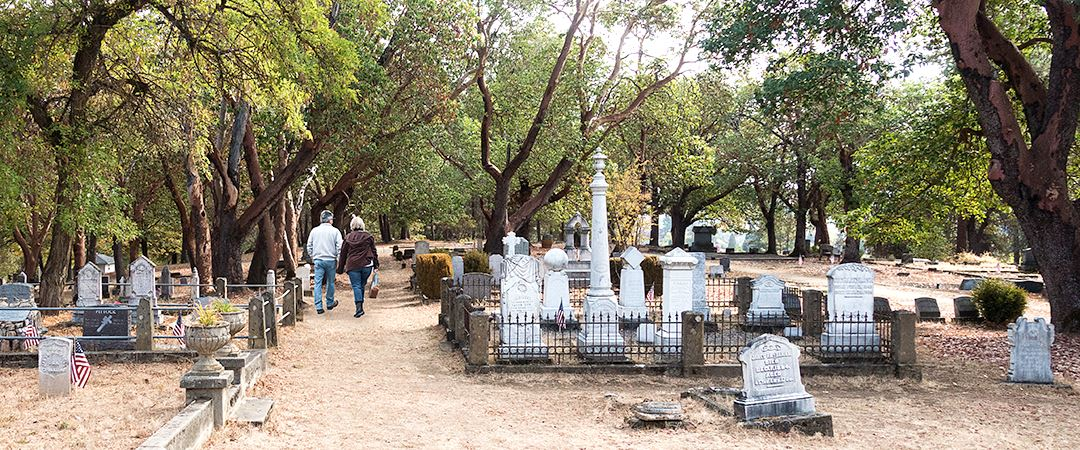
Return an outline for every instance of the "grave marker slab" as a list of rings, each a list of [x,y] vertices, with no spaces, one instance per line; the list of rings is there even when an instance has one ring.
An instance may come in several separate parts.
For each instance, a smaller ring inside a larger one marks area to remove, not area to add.
[[[97,336],[130,337],[130,314],[126,311],[118,309],[100,309],[85,312],[82,327],[83,336]],[[83,342],[85,349],[89,351],[114,350],[134,350],[134,343],[126,339],[121,340],[87,340]]]
[[[703,314],[705,319],[709,321],[711,312],[707,303],[706,256],[704,252],[693,252],[689,254],[696,259],[696,264],[693,269],[692,304],[693,311]]]
[[[656,335],[661,345],[660,351],[667,353],[676,353],[681,351],[681,328],[682,312],[693,309],[693,287],[694,271],[698,260],[680,248],[675,248],[659,259],[663,268],[663,279],[664,293],[662,297],[661,312],[662,325]]]
[[[68,396],[71,391],[71,358],[74,344],[72,340],[67,338],[45,338],[40,343],[38,349],[39,391],[46,396]]]
[[[944,322],[944,319],[941,317],[939,308],[936,299],[927,297],[915,298],[915,307],[917,320],[921,322]]]
[[[504,257],[501,255],[495,254],[489,256],[489,266],[491,270],[491,274],[495,283],[495,284],[499,284],[503,277],[504,267]]]
[[[875,317],[892,317],[892,310],[891,305],[888,299],[883,297],[874,297],[874,313]]]
[[[876,330],[873,318],[873,307],[874,271],[867,266],[857,263],[845,263],[834,267],[827,272],[828,282],[827,308],[829,315],[826,331],[822,334],[821,343],[826,353],[880,353],[881,339]]]
[[[296,271],[296,276],[300,279],[301,283],[302,290],[301,295],[307,295],[306,293],[311,291],[311,266],[303,263]],[[218,295],[222,295],[219,292]]]
[[[463,257],[458,255],[454,255],[452,259],[453,281],[456,286],[460,286],[462,282],[464,273],[464,264]]]
[[[421,255],[430,253],[430,243],[427,241],[417,241],[414,245],[414,255]]]
[[[807,393],[801,379],[801,373],[799,364],[800,348],[782,337],[769,334],[763,334],[751,340],[740,353],[739,360],[742,366],[744,388],[734,403],[734,409],[737,417],[744,420],[766,417],[813,414],[815,410],[813,397]]]
[[[1011,345],[1010,362],[1007,378],[1009,382],[1022,383],[1053,384],[1053,373],[1051,369],[1051,346],[1055,338],[1054,324],[1048,324],[1044,318],[1037,318],[1033,322],[1024,317],[1019,317],[1016,322],[1008,325],[1008,340]]]
[[[33,286],[26,283],[9,283],[7,284],[0,285],[0,298],[5,298],[9,300],[28,300],[33,301]]]
[[[620,272],[619,315],[621,319],[637,322],[647,319],[648,312],[645,302],[645,294],[644,275],[641,267],[644,257],[639,250],[631,246],[621,254],[624,264]]]
[[[747,312],[746,325],[753,327],[783,327],[790,324],[790,320],[784,306],[783,299],[784,283],[772,275],[764,275],[751,282],[752,300]]]
[[[541,331],[539,317],[540,302],[539,263],[528,255],[513,255],[504,260],[506,272],[501,285],[500,312],[501,313],[499,357],[505,359],[547,359],[548,349],[541,340]]]
[[[161,293],[160,297],[166,299],[172,299],[173,287],[172,274],[170,270],[168,265],[162,266],[161,272],[160,283],[161,281],[160,293]]]
[[[570,303],[569,280],[564,270],[569,258],[564,250],[555,248],[548,251],[544,258],[546,266],[550,269],[544,276],[544,290],[542,314],[542,319],[546,321],[555,321],[560,305],[563,310],[563,314],[567,322],[571,321],[574,316]]]
[[[954,316],[954,321],[965,322],[976,322],[981,321],[978,311],[973,302],[971,297],[965,296],[953,298]]]

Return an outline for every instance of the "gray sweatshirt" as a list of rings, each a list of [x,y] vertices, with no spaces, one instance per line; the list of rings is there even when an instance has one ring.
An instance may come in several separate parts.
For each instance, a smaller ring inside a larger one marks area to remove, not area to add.
[[[312,260],[336,260],[343,242],[341,232],[330,223],[323,223],[310,232],[307,247],[308,252]]]

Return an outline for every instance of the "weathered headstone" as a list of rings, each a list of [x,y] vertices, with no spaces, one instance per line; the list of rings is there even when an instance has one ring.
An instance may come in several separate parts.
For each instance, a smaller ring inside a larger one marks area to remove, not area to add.
[[[173,289],[172,274],[167,264],[161,268],[160,285],[161,283],[160,292],[160,297],[164,299],[172,299]]]
[[[454,255],[451,260],[452,264],[453,276],[453,281],[455,285],[460,286],[462,282],[464,273],[464,264],[463,257],[459,255]]]
[[[492,275],[485,273],[465,273],[462,278],[462,285],[463,293],[474,299],[481,300],[485,300],[491,297],[491,293],[493,286]]]
[[[38,349],[39,391],[46,396],[65,396],[70,394],[71,388],[71,358],[74,344],[72,340],[67,338],[46,338],[40,341]]]
[[[1024,272],[1037,272],[1039,268],[1038,262],[1031,248],[1024,248],[1022,254],[1022,260],[1019,269]]]
[[[693,269],[692,306],[693,311],[703,314],[706,320],[710,320],[710,309],[707,302],[706,258],[705,253],[699,252],[693,252],[689,254],[696,259],[696,264]]]
[[[414,245],[415,250],[414,255],[421,255],[430,253],[430,243],[427,241],[417,241]]]
[[[763,275],[751,283],[752,299],[746,318],[746,325],[753,327],[781,327],[789,325],[790,321],[782,300],[785,284],[776,277],[769,275]]]
[[[916,319],[921,322],[944,322],[944,319],[941,317],[939,308],[936,299],[927,297],[915,298]]]
[[[891,305],[888,299],[883,297],[874,297],[874,313],[875,317],[880,317],[882,318],[891,317],[892,313]]]
[[[146,298],[150,299],[151,307],[155,308],[157,305],[155,265],[145,256],[141,256],[129,265],[130,283],[130,306],[138,306],[139,299]],[[154,311],[154,324],[160,324],[161,320],[161,311]]]
[[[740,353],[739,360],[742,366],[744,389],[733,403],[736,416],[743,420],[778,416],[807,415],[815,413],[814,398],[807,393],[801,379],[801,373],[799,364],[800,348],[782,337],[769,334],[763,334],[751,340]]]
[[[26,283],[7,283],[9,284],[0,285],[0,298],[4,298],[10,300],[26,300],[33,301],[33,286]]]
[[[191,293],[190,298],[195,299],[201,297],[201,283],[199,275],[197,268],[192,268],[192,274],[188,282],[191,287]],[[299,276],[299,270],[297,270],[297,276]]]
[[[954,321],[959,322],[977,322],[981,320],[979,313],[973,302],[971,297],[965,296],[953,298],[954,316]]]
[[[731,258],[729,257],[723,257],[719,259],[720,264],[723,268],[723,271],[726,273],[731,271]]]
[[[828,353],[880,353],[881,339],[874,326],[873,307],[874,271],[867,266],[857,263],[845,263],[834,267],[827,272],[828,282],[827,308],[829,315],[826,331],[822,334],[821,343],[824,351]]]
[[[682,312],[693,309],[693,273],[698,260],[680,248],[675,248],[660,259],[663,270],[663,278],[664,294],[662,298],[661,313],[662,325],[657,333],[662,352],[672,353],[681,351],[681,328]]]
[[[500,311],[501,315],[499,357],[505,359],[547,359],[548,349],[541,340],[541,332],[539,316],[540,304],[539,262],[527,255],[514,255],[505,259],[505,272],[501,286]]]
[[[709,266],[708,270],[708,274],[709,278],[723,278],[725,272],[723,266],[719,264],[717,265]]]
[[[960,290],[970,291],[974,289],[979,284],[985,280],[982,278],[964,278],[960,284]]]
[[[1028,292],[1033,293],[1041,293],[1044,288],[1043,282],[1035,280],[1019,279],[1010,280],[1013,284]]]
[[[502,240],[503,244],[504,254],[506,258],[516,255],[529,255],[528,251],[521,252],[522,241],[525,241],[527,246],[527,241],[523,238],[518,236],[513,232],[509,232]]]
[[[1051,347],[1055,338],[1055,332],[1054,325],[1047,323],[1045,319],[1039,317],[1032,322],[1025,317],[1021,317],[1008,326],[1008,340],[1011,345],[1010,362],[1007,379],[1011,382],[1018,383],[1030,383],[1053,384],[1053,373],[1051,369]]]
[[[301,295],[307,295],[306,293],[311,291],[311,266],[304,264],[297,268],[296,273],[297,277],[300,279],[301,283],[302,290]],[[219,292],[218,295],[222,295]]]
[[[499,284],[501,279],[503,278],[504,266],[504,257],[501,255],[495,254],[489,256],[489,267],[491,270],[491,274],[495,283]]]
[[[135,347],[133,342],[127,339],[130,335],[130,315],[126,310],[111,308],[105,308],[85,312],[82,327],[83,336],[105,336],[122,338],[117,340],[90,340],[84,341],[85,350],[131,350]]]
[[[619,314],[621,319],[636,322],[644,321],[647,317],[648,311],[645,302],[645,294],[644,275],[641,267],[644,257],[639,250],[631,246],[624,251],[621,256],[624,263],[620,273]]]
[[[716,231],[716,227],[712,226],[696,226],[692,228],[694,235],[693,242],[690,248],[691,252],[715,252],[716,248],[713,242],[713,236]]]
[[[544,257],[544,261],[549,270],[544,277],[544,289],[542,315],[542,320],[551,321],[555,320],[561,305],[565,319],[568,323],[573,317],[573,309],[570,304],[569,281],[564,271],[568,258],[564,250],[555,248],[548,251]]]
[[[111,278],[106,275],[101,277],[100,281],[102,289],[101,293],[103,299],[110,298],[111,294],[111,289],[109,288],[111,285]]]
[[[102,304],[101,271],[94,263],[88,263],[78,270],[76,286],[76,307],[94,307]],[[83,320],[83,311],[74,311],[72,315],[72,321],[77,324],[81,324]]]

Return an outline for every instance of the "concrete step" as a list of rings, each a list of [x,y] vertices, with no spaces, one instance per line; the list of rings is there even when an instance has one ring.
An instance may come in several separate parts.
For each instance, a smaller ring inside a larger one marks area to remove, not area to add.
[[[272,399],[266,398],[245,398],[242,402],[235,410],[233,419],[238,422],[260,426],[268,421],[274,403]]]

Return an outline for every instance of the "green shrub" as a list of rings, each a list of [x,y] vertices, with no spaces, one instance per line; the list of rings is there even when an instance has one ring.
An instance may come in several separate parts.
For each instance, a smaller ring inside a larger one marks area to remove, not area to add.
[[[416,256],[416,266],[415,270],[418,284],[422,293],[430,299],[439,299],[441,295],[440,279],[444,277],[450,277],[452,274],[452,266],[451,255],[444,253],[431,253]]]
[[[641,264],[643,272],[646,294],[651,286],[655,286],[654,294],[657,298],[663,294],[663,270],[658,257],[649,255],[645,257]]]
[[[465,273],[472,273],[476,272],[483,273],[491,273],[488,256],[486,253],[478,250],[470,250],[463,256],[464,270]]]
[[[982,317],[992,324],[1003,324],[1012,322],[1022,315],[1026,308],[1026,292],[1022,289],[1009,282],[998,279],[987,279],[978,285],[972,292],[972,301]]]

